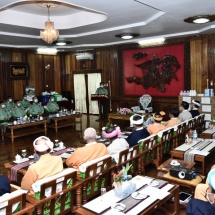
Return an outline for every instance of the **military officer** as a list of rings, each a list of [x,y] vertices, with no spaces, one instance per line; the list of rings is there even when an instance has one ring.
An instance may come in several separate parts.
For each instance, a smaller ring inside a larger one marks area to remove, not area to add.
[[[6,109],[9,111],[13,109],[13,107],[14,109],[16,105],[15,104],[11,96],[9,96],[5,104],[6,105]]]
[[[23,97],[23,100],[21,102],[21,108],[22,106],[25,110],[26,109],[30,106],[30,102],[27,100],[27,96],[26,93]]]
[[[16,103],[16,107],[11,111],[12,117],[17,118],[23,117],[27,114],[26,113],[24,109],[21,105],[21,101],[19,101]]]
[[[9,121],[11,117],[11,112],[6,109],[6,106],[4,102],[0,105],[0,122],[2,125],[6,125],[9,123],[6,121]]]
[[[40,104],[42,103],[38,103],[38,101],[37,97],[34,97],[33,100],[33,104],[29,106],[28,111],[27,110],[28,114],[35,116],[37,115],[41,116],[44,112],[44,109],[42,105]]]
[[[54,103],[54,98],[55,97],[51,96],[49,101],[47,105],[47,109],[49,113],[56,113],[59,109],[59,107],[57,103],[55,101]]]

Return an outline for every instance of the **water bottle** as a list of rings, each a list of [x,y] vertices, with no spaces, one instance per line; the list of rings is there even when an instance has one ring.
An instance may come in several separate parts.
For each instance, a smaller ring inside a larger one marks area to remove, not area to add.
[[[194,129],[193,135],[193,139],[196,141],[198,137],[197,131],[195,130]]]

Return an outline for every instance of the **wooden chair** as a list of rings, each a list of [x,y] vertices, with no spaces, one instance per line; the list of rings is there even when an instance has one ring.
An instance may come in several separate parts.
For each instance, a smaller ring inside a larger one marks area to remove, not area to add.
[[[180,125],[182,126],[178,127],[178,143],[179,147],[181,145],[185,142],[186,131],[187,132],[186,122],[182,122]]]
[[[140,160],[140,156],[138,148],[139,146],[137,145],[135,146],[130,148],[122,151],[119,154],[119,160],[115,167],[115,170],[114,170],[116,173],[122,170],[123,166],[126,167],[127,167],[132,164],[132,166],[130,170],[129,169],[129,174],[133,175],[133,176],[137,175],[138,171],[141,167],[139,165],[141,164],[139,158]]]
[[[157,143],[157,135],[152,135],[147,138],[140,140],[138,143],[140,158],[140,164],[139,174],[141,174],[145,175],[145,166],[146,166],[152,163],[156,164],[158,162],[156,162],[158,158],[157,156],[159,148],[158,144]]]
[[[199,131],[199,134],[206,130],[205,119],[205,114],[201,114],[200,117]]]
[[[26,202],[26,191],[24,190],[18,189],[14,186],[11,183],[11,193],[9,194],[3,195],[5,196],[0,197],[0,213],[3,214],[11,214],[18,215],[27,214],[32,215],[34,211],[35,207],[31,204]]]
[[[80,171],[80,174],[78,178],[79,181],[83,183],[81,184],[82,196],[82,204],[84,204],[90,199],[91,199],[99,194],[100,194],[100,189],[104,187],[110,190],[112,185],[111,182],[112,175],[111,177],[112,169],[112,159],[110,155],[107,155],[83,164],[79,167]]]
[[[65,214],[69,212],[73,211],[75,203],[75,198],[78,199],[76,196],[76,190],[78,187],[80,183],[76,183],[77,171],[71,168],[67,168],[62,171],[62,172],[52,176],[39,180],[32,185],[33,188],[35,193],[34,196],[27,195],[26,197],[29,202],[35,205],[35,212],[37,215],[46,214]]]
[[[177,146],[178,148],[178,136],[179,130],[180,130],[182,126],[180,124],[178,125],[173,126],[173,130],[171,140],[172,147],[170,148],[175,149]]]

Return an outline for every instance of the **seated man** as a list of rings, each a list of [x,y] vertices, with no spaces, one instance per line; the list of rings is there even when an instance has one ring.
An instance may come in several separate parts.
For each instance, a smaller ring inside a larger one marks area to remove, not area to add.
[[[50,141],[50,139],[44,136],[41,136],[34,140],[33,145],[36,153],[39,155],[40,159],[35,163],[29,166],[29,167],[21,182],[21,188],[28,191],[31,195],[35,195],[32,189],[32,184],[41,179],[44,178],[54,175],[61,172],[63,169],[63,162],[61,157],[59,156],[53,156],[49,153],[53,148],[53,142]]]
[[[172,127],[181,123],[181,120],[177,118],[179,115],[179,109],[177,108],[172,108],[169,110],[169,114],[170,120],[168,121],[164,124],[166,128]]]
[[[0,196],[5,195],[3,194],[10,193],[11,192],[10,183],[10,182],[7,177],[6,175],[1,175],[0,178]]]
[[[26,94],[23,96],[23,100],[21,102],[21,107],[22,107],[26,110],[30,105],[30,103],[27,99],[27,95]]]
[[[178,117],[181,121],[182,122],[183,122],[192,118],[192,116],[188,109],[189,109],[189,103],[185,101],[182,101],[182,102],[179,109],[180,109],[181,112]]]
[[[18,101],[16,104],[16,106],[13,110],[12,108],[11,114],[13,118],[18,118],[23,117],[27,114],[26,113],[23,107],[21,107],[21,101]]]
[[[165,114],[165,112],[161,111],[162,112],[158,112],[154,114],[153,115],[153,119],[154,123],[147,126],[147,128],[146,128],[150,135],[155,134],[156,134],[160,131],[165,129],[166,127],[162,124],[161,123],[162,119],[163,121],[163,117]]]
[[[133,125],[135,130],[127,137],[126,141],[128,142],[129,146],[129,147],[133,147],[133,146],[137,145],[139,140],[146,138],[151,135],[149,133],[146,129],[147,128],[143,128],[143,116],[136,114],[134,114],[134,115],[130,117],[130,121],[132,125]]]
[[[87,128],[84,132],[84,140],[87,142],[85,146],[83,147],[77,148],[71,156],[67,158],[66,163],[68,167],[72,167],[78,169],[79,169],[79,166],[84,163],[103,156],[109,154],[107,149],[105,145],[102,143],[97,143],[96,140],[97,137],[95,129],[91,128]]]
[[[27,112],[31,115],[35,116],[40,115],[40,116],[44,113],[44,109],[42,105],[40,104],[42,103],[38,103],[38,101],[37,97],[34,97],[33,100],[33,104],[30,106],[29,107]]]
[[[47,109],[49,113],[57,113],[55,112],[59,111],[59,107],[57,103],[55,101],[54,103],[54,98],[55,97],[51,96],[49,102],[47,104]]]
[[[119,138],[120,134],[121,136],[122,134],[119,127],[116,127],[116,128],[112,125],[110,125],[106,130],[102,132],[102,134],[104,138],[110,139],[111,143],[107,148],[109,152],[109,153],[115,160],[117,162],[119,158],[119,152],[129,148],[129,146],[127,142],[124,138]]]
[[[9,121],[11,117],[11,112],[6,109],[6,106],[4,102],[0,105],[0,123],[3,123]]]
[[[204,201],[208,201],[208,199],[206,197],[207,190],[209,189],[208,176],[205,184],[201,183],[197,185],[195,189],[194,198],[199,199]],[[212,169],[210,170],[215,169],[215,165],[214,164],[211,168]]]
[[[193,118],[200,115],[200,113],[198,109],[200,106],[200,102],[196,100],[192,100],[192,108],[190,112],[192,116],[192,118]]]
[[[11,96],[9,96],[5,104],[6,105],[6,109],[9,111],[11,111],[14,107],[15,109],[15,104]]]
[[[209,186],[206,195],[207,202],[197,199],[191,199],[188,204],[186,214],[189,215],[214,215],[215,213],[215,191],[214,193],[215,187],[215,169],[213,169],[209,172],[208,176],[208,180]]]

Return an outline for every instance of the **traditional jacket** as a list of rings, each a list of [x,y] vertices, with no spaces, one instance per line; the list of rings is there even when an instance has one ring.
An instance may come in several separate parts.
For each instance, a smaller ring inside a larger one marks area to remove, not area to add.
[[[185,110],[181,112],[178,117],[181,121],[182,122],[183,122],[192,118],[192,117],[191,113],[187,110]]]
[[[103,156],[109,154],[109,153],[106,146],[102,143],[98,143],[94,142],[92,143],[87,144],[83,147],[77,148],[71,156],[67,158],[66,162],[67,166],[72,167],[76,169],[79,169],[79,166],[84,163]]]
[[[165,127],[167,128],[172,127],[181,123],[181,120],[177,118],[171,118],[170,120],[165,123]]]
[[[21,188],[29,191],[31,195],[34,195],[34,193],[32,189],[32,184],[41,179],[44,178],[54,175],[61,172],[63,169],[63,162],[61,157],[59,156],[52,156],[52,155],[48,153],[41,156],[40,155],[40,159],[34,164],[30,165],[28,169],[21,182]]]
[[[52,113],[57,112],[59,109],[59,107],[57,103],[55,102],[49,101],[47,105],[47,110]]]
[[[159,133],[158,132],[163,130],[167,128],[162,124],[160,123],[153,123],[155,124],[151,124],[147,126],[147,129],[150,134],[150,135],[155,134]]]

